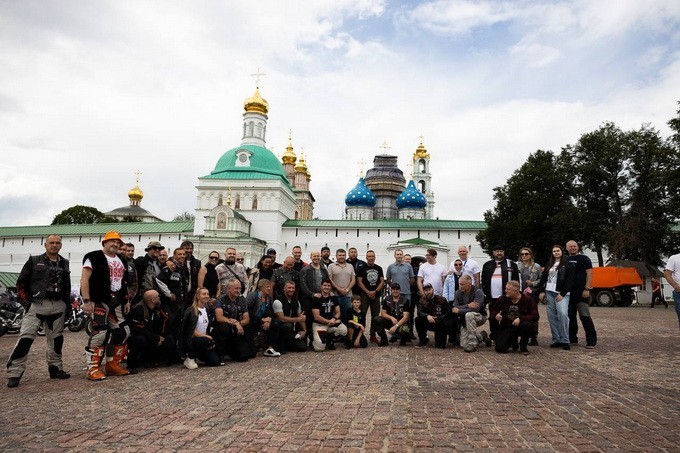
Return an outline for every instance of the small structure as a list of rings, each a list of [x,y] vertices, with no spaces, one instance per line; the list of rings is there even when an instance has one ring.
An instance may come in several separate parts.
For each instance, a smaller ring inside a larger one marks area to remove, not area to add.
[[[651,304],[652,296],[652,278],[663,278],[663,273],[657,268],[645,262],[625,260],[612,260],[606,267],[629,268],[634,268],[642,281],[635,291],[636,303],[641,304]]]

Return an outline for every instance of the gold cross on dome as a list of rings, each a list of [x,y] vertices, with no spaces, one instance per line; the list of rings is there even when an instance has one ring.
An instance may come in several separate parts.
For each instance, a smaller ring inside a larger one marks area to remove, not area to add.
[[[359,166],[360,169],[359,173],[359,177],[363,177],[364,175],[364,166],[366,165],[366,161],[362,159],[357,162]]]
[[[137,170],[133,173],[136,177],[136,182],[138,185],[140,175],[143,174],[138,170]]]
[[[380,149],[381,147],[384,153],[385,152],[389,149],[391,148],[388,144],[386,140],[380,145]]]

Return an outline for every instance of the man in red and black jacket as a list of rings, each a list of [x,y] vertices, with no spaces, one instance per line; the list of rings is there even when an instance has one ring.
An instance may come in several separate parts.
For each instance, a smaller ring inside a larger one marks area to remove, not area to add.
[[[505,286],[505,294],[497,299],[490,311],[490,316],[497,321],[499,325],[495,342],[495,350],[500,353],[506,353],[512,347],[514,352],[518,347],[517,341],[519,336],[519,349],[524,354],[528,354],[527,346],[535,328],[535,324],[538,320],[538,312],[536,303],[533,298],[522,293],[519,281],[511,280]]]

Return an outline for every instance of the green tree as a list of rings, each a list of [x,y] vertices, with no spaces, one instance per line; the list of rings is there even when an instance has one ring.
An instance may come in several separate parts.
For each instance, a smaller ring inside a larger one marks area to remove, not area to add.
[[[575,209],[571,200],[572,187],[570,179],[564,177],[566,163],[562,156],[555,156],[552,152],[539,150],[529,156],[526,162],[512,174],[504,186],[494,188],[495,209],[485,212],[484,217],[488,227],[476,236],[485,251],[490,254],[493,247],[498,244],[504,245],[508,251],[507,256],[516,260],[519,247],[529,246],[533,249],[536,261],[545,264],[549,258],[552,245],[564,242],[565,236],[573,230],[571,219],[575,217]]]
[[[623,188],[627,182],[625,175],[624,154],[624,133],[612,123],[606,123],[595,131],[583,134],[575,145],[569,145],[563,149],[562,156],[567,163],[566,176],[572,180],[574,201],[577,211],[574,218],[576,226],[573,232],[573,238],[596,252],[600,266],[604,265],[604,251],[615,227],[623,220],[624,202],[622,198]]]
[[[105,215],[105,214],[93,207],[80,205],[76,205],[64,210],[55,216],[52,222],[52,225],[65,224],[83,224],[106,223],[116,222],[116,220]]]
[[[181,213],[176,215],[173,219],[173,221],[191,221],[195,220],[195,215],[189,211],[185,211]]]
[[[666,143],[657,130],[648,125],[643,125],[639,130],[626,132],[623,142],[624,166],[624,177],[627,183],[621,187],[620,196],[626,208],[620,221],[612,230],[608,245],[609,252],[614,258],[644,261],[654,265],[661,265],[666,242],[672,233],[671,229],[677,214],[671,208],[678,191],[679,179],[671,177],[680,165],[677,152]]]

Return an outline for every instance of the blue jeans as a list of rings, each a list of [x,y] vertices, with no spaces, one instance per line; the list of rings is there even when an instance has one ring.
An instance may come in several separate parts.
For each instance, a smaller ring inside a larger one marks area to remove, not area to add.
[[[680,323],[680,292],[674,291],[672,293],[675,306],[676,315],[677,315],[679,323]]]
[[[348,314],[348,313],[351,308],[351,296],[342,296],[338,295],[337,298],[339,302],[341,315],[343,321],[346,321]]]
[[[552,335],[552,342],[554,343],[569,344],[569,318],[568,313],[570,296],[568,295],[564,297],[561,301],[557,302],[556,297],[560,294],[550,291],[546,291],[547,307],[547,313]]]

